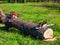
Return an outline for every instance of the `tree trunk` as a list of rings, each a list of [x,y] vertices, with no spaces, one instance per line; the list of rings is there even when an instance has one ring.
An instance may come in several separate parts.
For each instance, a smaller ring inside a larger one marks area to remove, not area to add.
[[[44,2],[44,0],[41,0],[41,2]]]
[[[24,2],[25,4],[27,0],[24,0]]]
[[[56,1],[57,0],[53,0],[55,4]]]
[[[17,0],[15,0],[15,3],[17,3]]]
[[[37,0],[34,1],[37,2]]]
[[[57,0],[57,4],[58,2],[59,4],[60,0]]]
[[[10,0],[8,0],[8,3],[10,3]]]
[[[24,20],[12,19],[11,22],[5,22],[5,26],[6,24],[5,28],[8,29],[11,27],[13,27],[19,30],[24,33],[24,34],[33,36],[35,38],[41,39],[42,41],[43,37],[43,34],[39,31],[35,29],[35,24],[33,23],[24,21]],[[39,30],[40,30],[40,29],[39,28]]]
[[[35,37],[39,37],[37,38],[42,39],[43,38],[43,34],[34,28],[36,25],[35,24],[31,22],[27,22],[23,20],[18,19],[20,20],[16,19],[13,19],[15,20],[12,20],[12,23],[13,27],[14,27],[20,30],[26,34],[29,34]]]
[[[10,29],[8,28],[13,27],[19,30],[27,35],[28,34],[36,38],[38,37],[39,39],[43,39],[43,33],[41,32],[45,32],[40,29],[36,30],[38,29],[35,28],[36,26],[37,25],[31,22],[27,22],[23,20],[14,18],[9,18],[7,17],[11,15],[6,16],[8,15],[3,15],[2,9],[0,12],[0,19],[4,18],[4,20],[0,20],[4,22],[5,26],[6,29]],[[6,20],[6,21],[5,22],[5,20]],[[10,20],[10,21],[9,22],[9,20]]]

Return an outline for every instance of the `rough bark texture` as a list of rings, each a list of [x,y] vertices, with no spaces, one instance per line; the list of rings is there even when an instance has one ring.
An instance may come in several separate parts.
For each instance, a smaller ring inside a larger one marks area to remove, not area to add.
[[[5,23],[4,21],[5,27],[6,29],[10,29],[8,28],[13,27],[19,30],[24,33],[24,34],[33,36],[34,37],[39,39],[43,39],[43,35],[42,30],[38,29],[40,30],[36,30],[35,26],[37,25],[31,22],[27,22],[23,20],[19,19],[12,19],[10,23],[8,19],[7,18]]]
[[[5,25],[9,28],[8,26],[10,26],[14,27],[18,29],[26,34],[28,34],[40,39],[43,39],[43,34],[40,32],[41,30],[40,31],[35,29],[36,24],[35,26],[35,24],[31,22],[27,22],[23,20],[19,20],[21,19],[17,20],[19,19],[13,19],[11,23],[7,23],[9,22],[5,23],[8,25]]]
[[[33,35],[31,36],[36,37],[40,39],[43,39],[43,35],[40,31],[42,30],[38,29],[40,30],[36,30],[35,26],[37,25],[31,22],[27,22],[23,20],[19,19],[13,19],[15,18],[9,19],[8,20],[7,15],[2,15],[4,13],[0,13],[1,14],[0,16],[1,20],[0,21],[2,21],[2,24],[4,21],[5,26],[6,24],[5,28],[8,29],[11,27],[14,27],[20,30],[20,31],[25,33],[26,34]],[[11,20],[11,22],[8,21]],[[2,16],[2,17],[1,18],[1,16]],[[5,20],[6,20],[6,21],[5,22]]]

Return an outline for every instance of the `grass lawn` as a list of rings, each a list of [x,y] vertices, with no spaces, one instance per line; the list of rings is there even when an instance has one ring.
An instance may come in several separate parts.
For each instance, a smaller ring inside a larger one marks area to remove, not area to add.
[[[53,23],[57,25],[54,26],[50,28],[52,28],[54,32],[54,36],[58,37],[59,35],[60,37],[59,32],[60,34],[60,2],[59,4],[57,3],[26,3],[24,4],[20,3],[16,4],[12,4],[6,3],[8,4],[0,4],[0,8],[2,9],[4,13],[11,13],[9,12],[14,11],[18,13],[19,14],[19,18],[27,21],[36,23],[37,24],[42,21],[45,20],[46,20],[48,24],[49,24]],[[60,39],[56,40],[58,41],[51,42],[47,42],[41,41],[37,39],[34,39],[29,36],[24,37],[24,34],[20,34],[19,30],[15,29],[16,28],[11,28],[10,31],[5,31],[3,28],[3,30],[0,28],[0,45],[60,45]],[[0,23],[0,27],[2,27],[5,25],[1,24]]]

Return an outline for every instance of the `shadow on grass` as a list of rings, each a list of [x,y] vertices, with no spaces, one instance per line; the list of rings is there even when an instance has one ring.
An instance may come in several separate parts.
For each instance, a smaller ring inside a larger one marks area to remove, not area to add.
[[[60,12],[60,6],[50,5],[42,5],[41,7],[51,8],[52,9],[59,10]]]
[[[6,30],[5,27],[0,27],[0,30]]]
[[[44,7],[53,9],[58,10],[60,11],[60,5],[52,4],[53,5],[47,4],[44,4],[40,5],[31,5],[29,6],[36,7]]]

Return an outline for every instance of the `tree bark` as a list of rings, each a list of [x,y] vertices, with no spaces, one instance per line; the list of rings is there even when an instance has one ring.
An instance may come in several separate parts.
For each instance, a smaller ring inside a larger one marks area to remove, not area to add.
[[[60,0],[57,0],[57,4],[58,2],[59,4]]]
[[[4,20],[0,20],[4,22],[5,26],[6,29],[10,29],[8,28],[13,27],[19,30],[27,35],[28,34],[36,38],[38,37],[39,39],[43,39],[43,33],[41,32],[44,32],[40,29],[37,30],[35,27],[37,25],[31,22],[27,22],[23,20],[14,18],[9,19],[8,17],[7,19],[7,15],[3,15],[2,9],[0,12],[0,19],[4,18]],[[9,21],[10,19],[10,23]],[[9,16],[9,15],[8,14],[8,16]],[[6,21],[5,22],[5,20],[6,20]]]
[[[24,2],[25,4],[27,0],[24,0]]]
[[[10,0],[7,1],[10,3]]]
[[[17,3],[17,0],[15,0],[15,3]]]

